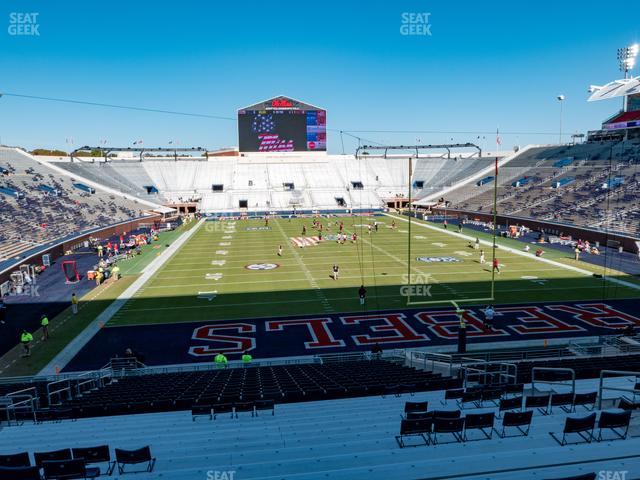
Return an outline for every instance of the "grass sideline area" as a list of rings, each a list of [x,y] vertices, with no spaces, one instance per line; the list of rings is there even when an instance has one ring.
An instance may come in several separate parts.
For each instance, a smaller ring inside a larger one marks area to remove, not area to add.
[[[158,242],[143,246],[141,250],[141,254],[129,260],[124,260],[119,263],[122,278],[116,282],[110,280],[95,288],[79,299],[79,310],[77,315],[72,315],[70,306],[57,316],[50,319],[50,339],[43,342],[41,329],[32,333],[34,338],[30,357],[22,358],[22,346],[18,345],[0,358],[0,377],[9,377],[33,375],[40,371],[46,365],[99,315],[110,304],[121,294],[137,279],[144,268],[169,245],[182,234],[197,225],[195,221],[182,225],[174,230],[160,233]]]
[[[50,339],[43,342],[41,328],[32,333],[34,338],[32,343],[31,356],[25,358],[21,357],[23,350],[21,345],[17,345],[0,359],[0,377],[9,377],[35,375],[46,365],[74,338],[79,334],[114,300],[136,279],[138,275],[131,275],[116,282],[108,281],[97,287],[80,299],[78,313],[73,315],[70,307],[49,321]]]
[[[488,263],[479,264],[478,253],[467,239],[459,238],[439,225],[412,219],[412,257],[407,264],[407,217],[395,217],[396,228],[391,228],[393,216],[366,217],[322,218],[324,239],[315,245],[302,248],[294,245],[292,238],[300,240],[304,224],[307,238],[319,235],[309,218],[271,219],[266,227],[264,220],[208,221],[112,319],[107,326],[114,326],[253,318],[392,309],[406,306],[406,298],[400,293],[409,272],[420,281],[426,279],[429,286],[428,301],[442,301],[442,305],[489,296],[491,283],[491,247],[483,245]],[[580,300],[597,300],[638,297],[638,290],[564,268],[565,265],[600,274],[603,268],[580,261],[576,262],[561,252],[548,249],[544,257],[559,263],[551,264],[535,259],[533,251],[527,256],[497,249],[502,272],[496,276],[496,304]],[[335,240],[340,220],[344,221],[344,232],[359,234],[358,242],[338,244]],[[359,306],[357,292],[361,283],[368,289],[366,306]],[[522,243],[499,238],[499,245],[522,250]],[[330,277],[333,263],[340,265],[340,278],[336,281]],[[472,231],[462,232],[474,238],[489,239],[489,235]],[[625,274],[608,271],[608,275],[631,281]],[[367,225],[379,222],[379,229],[369,234]],[[283,249],[282,257],[277,254],[279,244]]]

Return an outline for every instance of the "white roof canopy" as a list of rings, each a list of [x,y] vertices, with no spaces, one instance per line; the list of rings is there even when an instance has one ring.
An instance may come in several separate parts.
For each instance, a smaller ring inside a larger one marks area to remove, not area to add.
[[[613,81],[603,86],[592,86],[589,90],[594,92],[592,93],[588,100],[589,102],[608,99],[610,98],[626,96],[640,93],[640,77],[623,79]]]

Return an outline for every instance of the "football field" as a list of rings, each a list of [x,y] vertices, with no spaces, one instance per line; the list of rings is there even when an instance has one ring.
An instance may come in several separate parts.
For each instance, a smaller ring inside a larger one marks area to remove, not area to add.
[[[492,252],[490,235],[465,228],[461,235],[434,224],[412,219],[410,256],[407,218],[384,215],[372,217],[322,217],[322,240],[311,218],[270,219],[267,226],[263,220],[209,221],[203,223],[185,245],[116,313],[106,326],[113,326],[223,320],[372,311],[406,308],[408,292],[413,302],[437,302],[450,307],[452,299],[462,305],[491,303],[502,304],[580,300],[600,300],[638,297],[638,291],[623,282],[635,282],[612,271],[605,272],[608,276],[623,278],[622,284],[595,277],[591,273],[603,273],[601,267],[575,261],[565,253],[547,249],[542,260],[529,253],[521,251],[524,244],[500,238],[496,252],[501,272],[495,275],[495,302],[488,301],[492,291]],[[357,290],[363,284],[367,291],[365,305],[360,305]],[[338,226],[341,221],[347,238],[345,243],[337,242]],[[339,265],[339,280],[331,278],[333,264]],[[480,249],[485,251],[486,264],[479,263]],[[478,250],[473,247],[477,236],[482,241]],[[368,228],[375,223],[379,224],[377,230]],[[351,236],[355,232],[358,239],[353,243]],[[415,286],[407,288],[408,280]]]

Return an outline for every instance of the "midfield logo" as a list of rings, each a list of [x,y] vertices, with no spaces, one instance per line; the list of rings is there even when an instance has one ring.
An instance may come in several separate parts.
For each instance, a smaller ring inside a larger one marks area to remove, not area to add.
[[[279,264],[271,263],[260,263],[258,264],[253,264],[247,265],[246,264],[245,269],[257,271],[260,270],[271,270],[275,269],[279,267]]]

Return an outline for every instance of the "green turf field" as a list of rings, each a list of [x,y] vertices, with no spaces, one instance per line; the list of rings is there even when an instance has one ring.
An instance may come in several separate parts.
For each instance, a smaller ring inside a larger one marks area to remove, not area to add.
[[[408,225],[405,218],[395,217],[396,229],[391,228],[393,217],[343,217],[345,232],[357,232],[360,240],[339,245],[336,241],[324,240],[315,246],[297,247],[289,239],[301,236],[303,224],[307,229],[307,237],[318,236],[311,219],[270,219],[269,230],[263,230],[264,221],[207,222],[199,227],[193,236],[131,300],[109,321],[109,326],[154,323],[221,320],[286,315],[336,313],[398,308],[407,306],[406,290],[401,288],[411,276],[412,283],[427,283],[413,301],[446,302],[488,298],[491,294],[491,247],[483,244],[487,259],[486,265],[479,264],[479,254],[466,238],[459,238],[439,225],[422,226],[425,222],[412,220],[410,272],[408,268]],[[602,268],[575,261],[562,252],[548,250],[544,258],[556,261],[554,265],[536,260],[532,253],[523,256],[498,248],[497,253],[502,271],[495,278],[495,303],[539,302],[638,297],[638,290],[570,270],[570,266],[602,274]],[[322,218],[324,237],[337,234],[337,223],[341,218]],[[426,263],[417,261],[417,257],[454,257],[460,261],[453,263]],[[362,282],[368,290],[365,307],[359,305],[357,291]],[[277,268],[270,270],[252,270],[245,268],[252,264],[278,264]],[[333,263],[340,266],[340,278],[336,281],[330,278]],[[368,235],[366,225],[374,221],[380,222],[378,231]],[[522,249],[523,243],[502,241],[501,245]],[[464,233],[474,239],[478,234],[467,229]],[[491,240],[489,235],[480,233],[481,240]],[[277,256],[278,245],[283,247],[282,257]],[[468,303],[489,303],[483,300]],[[635,281],[619,275],[625,281]]]

